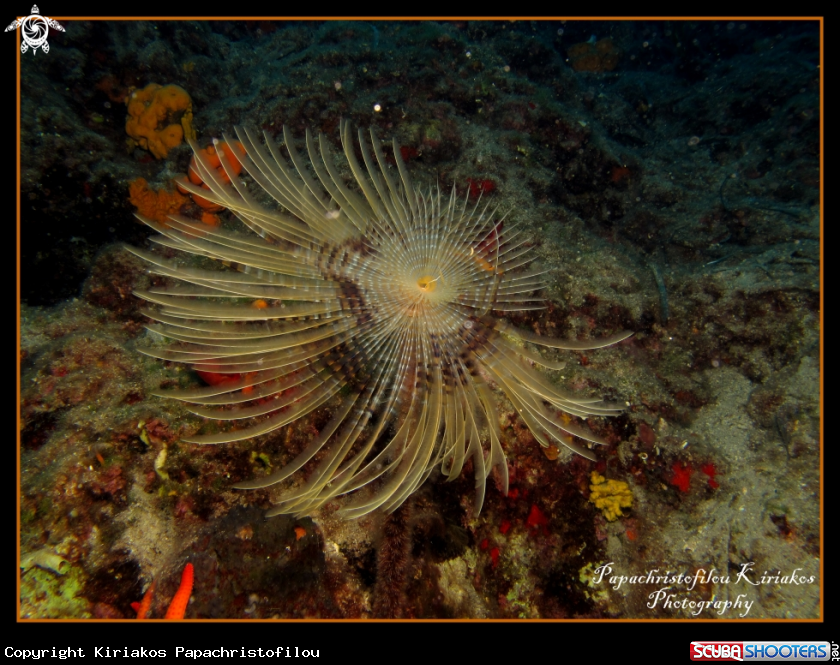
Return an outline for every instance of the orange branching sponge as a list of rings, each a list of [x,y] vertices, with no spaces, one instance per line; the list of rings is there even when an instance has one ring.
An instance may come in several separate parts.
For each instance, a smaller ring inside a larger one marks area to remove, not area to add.
[[[128,92],[126,87],[122,85],[119,79],[112,75],[106,75],[99,80],[94,87],[98,90],[103,92],[107,95],[111,102],[120,103],[124,103]]]
[[[205,213],[210,214],[224,210],[224,207],[206,199],[196,194],[190,193],[192,200],[199,206],[204,209]],[[209,187],[203,183],[201,185],[203,189],[207,189],[209,192]],[[179,185],[178,186],[179,191],[187,191]]]
[[[171,148],[181,144],[185,138],[196,139],[196,134],[192,124],[193,115],[191,99],[188,93],[178,85],[162,85],[151,83],[141,90],[134,90],[126,100],[129,116],[126,122],[126,131],[131,138],[133,144],[150,151],[157,159],[164,159]]]
[[[201,212],[200,220],[204,223],[211,226],[219,226],[221,222],[218,216],[207,211]]]
[[[183,619],[192,592],[194,573],[192,563],[187,563],[182,573],[181,582],[178,590],[174,596],[168,608],[164,618],[167,619]]]
[[[147,182],[144,178],[138,178],[129,185],[129,200],[138,210],[144,216],[166,225],[168,216],[179,213],[182,206],[190,202],[187,197],[175,191],[157,190],[150,189]]]
[[[223,182],[230,183],[230,177],[217,151],[217,146],[225,155],[230,171],[235,175],[239,175],[242,169],[242,165],[238,155],[244,155],[244,146],[237,140],[232,147],[225,142],[219,142],[215,145],[209,145],[200,152],[200,156],[205,159],[211,168],[216,170]],[[196,156],[194,155],[191,160],[188,174],[189,182],[200,186],[209,192],[210,188],[201,178],[196,163]],[[224,209],[221,205],[212,202],[194,193],[190,193],[194,202],[201,207],[208,213],[218,212]],[[178,184],[179,191],[186,194],[187,189]]]
[[[223,152],[229,163],[229,164],[235,175],[239,175],[242,169],[242,165],[237,154],[244,154],[244,148],[240,142],[236,141],[233,148],[225,142],[218,142],[218,146]],[[230,178],[222,165],[220,157],[215,145],[209,145],[200,152],[207,160],[211,166],[217,170],[222,180],[229,184]],[[190,181],[197,185],[202,184],[202,180],[196,169],[196,159],[193,155],[190,165],[189,174]]]

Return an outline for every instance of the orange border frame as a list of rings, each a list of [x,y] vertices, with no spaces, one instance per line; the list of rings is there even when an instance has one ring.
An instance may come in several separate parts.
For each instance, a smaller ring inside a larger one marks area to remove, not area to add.
[[[316,20],[395,20],[406,21],[435,20],[584,21],[664,21],[727,21],[732,20],[755,21],[779,20],[794,21],[815,21],[819,22],[820,52],[819,110],[820,114],[819,194],[820,198],[820,272],[819,276],[820,294],[819,414],[820,428],[820,565],[820,617],[812,619],[637,619],[627,618],[609,619],[384,619],[183,619],[193,623],[338,623],[476,623],[511,623],[515,624],[538,623],[666,623],[708,624],[779,623],[825,623],[825,552],[824,529],[825,507],[824,478],[824,201],[824,16],[524,16],[407,16],[345,16],[295,16],[289,17],[243,16],[140,16],[132,17],[110,16],[65,16],[52,18],[59,21],[100,20],[119,21],[188,21],[288,20],[293,21]],[[21,66],[20,33],[17,29],[16,84],[17,99],[16,126],[17,172],[16,177],[17,251],[16,316],[17,433],[16,524],[17,531],[16,554],[20,563],[21,455],[20,449],[21,401],[21,282],[20,247],[21,195]],[[79,619],[20,619],[20,574],[16,578],[17,623],[79,622]],[[131,619],[85,619],[83,623],[137,623]],[[169,623],[164,619],[147,619],[151,623]]]

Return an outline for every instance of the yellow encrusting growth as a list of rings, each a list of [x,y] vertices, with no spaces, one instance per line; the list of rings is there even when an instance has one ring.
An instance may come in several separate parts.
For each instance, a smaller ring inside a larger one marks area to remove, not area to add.
[[[591,474],[592,483],[590,486],[591,494],[589,499],[604,515],[608,521],[614,521],[623,515],[621,508],[631,508],[633,498],[627,482],[614,480],[607,480],[594,470]]]

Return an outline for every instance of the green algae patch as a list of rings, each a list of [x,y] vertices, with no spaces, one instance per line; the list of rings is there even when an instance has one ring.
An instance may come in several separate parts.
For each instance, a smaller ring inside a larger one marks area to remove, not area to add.
[[[85,574],[80,566],[71,566],[63,576],[36,566],[21,574],[21,598],[20,617],[33,619],[60,618],[91,618],[90,602],[81,595],[85,580]]]

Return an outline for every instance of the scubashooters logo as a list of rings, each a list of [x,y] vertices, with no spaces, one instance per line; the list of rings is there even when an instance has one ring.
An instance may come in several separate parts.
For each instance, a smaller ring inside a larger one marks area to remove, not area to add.
[[[826,661],[830,659],[830,647],[828,642],[751,642],[747,641],[733,642],[703,641],[692,641],[690,647],[690,661],[697,661],[807,661]]]

